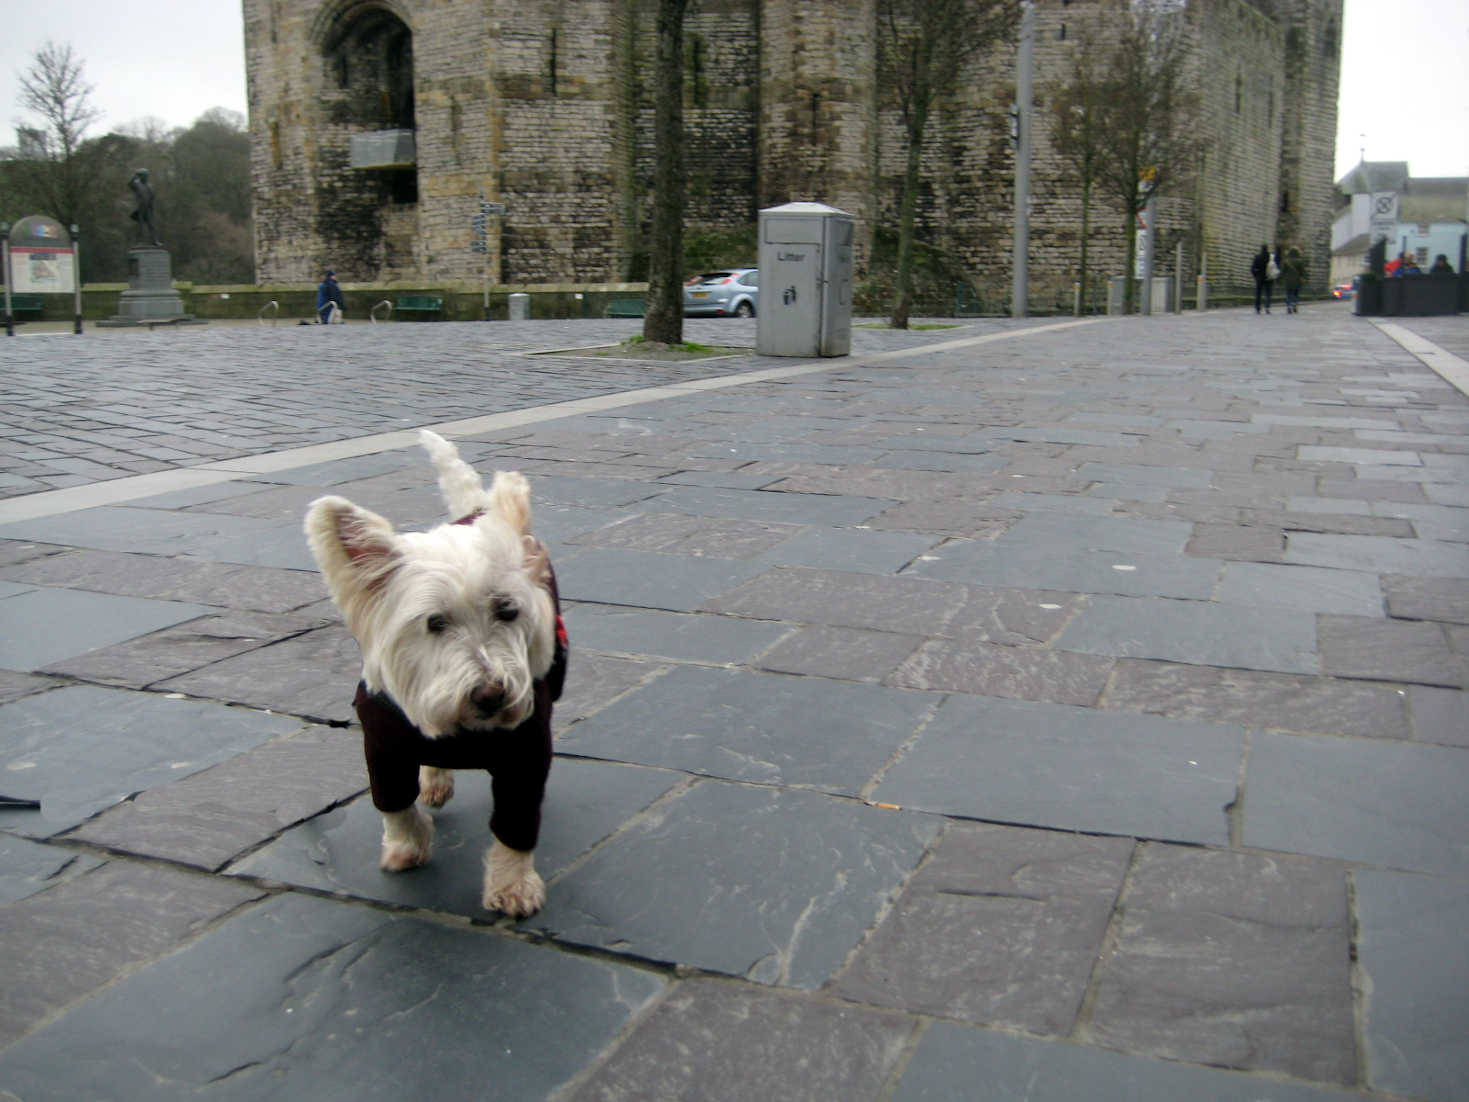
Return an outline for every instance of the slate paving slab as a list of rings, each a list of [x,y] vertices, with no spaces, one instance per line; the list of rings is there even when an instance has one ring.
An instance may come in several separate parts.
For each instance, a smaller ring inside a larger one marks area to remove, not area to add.
[[[553,886],[545,909],[526,923],[563,942],[588,945],[651,960],[677,962],[781,987],[817,989],[834,974],[939,831],[938,819],[805,792],[703,781],[633,824]]]
[[[67,837],[131,854],[152,856],[216,871],[234,857],[261,844],[296,823],[363,792],[368,785],[359,731],[313,726],[266,743],[201,772],[149,790],[77,827]]]
[[[1454,579],[1417,578],[1391,574],[1383,580],[1389,614],[1400,619],[1444,621],[1458,623],[1469,623],[1469,581]]]
[[[35,842],[22,838],[0,834],[0,905],[14,903],[53,886],[64,875],[74,875],[94,868],[102,863],[100,858],[61,847]]]
[[[1469,808],[1462,796],[1469,782],[1469,754],[1460,748],[1409,743],[1266,733],[1253,736],[1244,790],[1243,845],[1457,876],[1469,872]]]
[[[562,698],[555,703],[553,711],[553,730],[559,734],[572,724],[596,712],[625,693],[667,672],[669,666],[655,662],[601,655],[578,648],[573,658],[575,675],[569,676]]]
[[[333,624],[236,655],[161,682],[153,687],[320,720],[346,723],[356,717],[350,703],[361,675],[361,653],[355,641],[341,624]]]
[[[800,629],[784,637],[755,661],[757,668],[778,672],[844,680],[881,681],[894,671],[923,641],[922,636],[817,625]]]
[[[599,547],[723,558],[746,559],[778,546],[801,530],[800,525],[764,523],[718,517],[707,517],[676,513],[658,512],[637,514],[574,538],[571,542]]]
[[[895,574],[915,558],[928,550],[937,540],[932,535],[847,528],[813,527],[804,529],[779,545],[758,555],[761,562],[875,574]]]
[[[1365,619],[1345,616],[1323,615],[1319,622],[1323,672],[1340,677],[1355,677],[1469,689],[1469,657],[1454,653],[1447,635],[1437,623]]]
[[[3,569],[2,577],[41,586],[59,586],[134,597],[185,602],[263,612],[286,612],[319,600],[324,590],[317,574],[120,552],[76,549]]]
[[[651,973],[487,934],[304,897],[281,897],[245,911],[188,947],[117,984],[0,1055],[0,1079],[25,1099],[84,1097],[266,1099],[289,1097],[392,1099],[411,1095],[429,1081],[450,1096],[474,1096],[490,1084],[505,1097],[542,1098],[573,1076],[663,989],[663,981]]]
[[[1462,1102],[1469,1097],[1469,1042],[1462,1027],[1464,992],[1469,989],[1469,956],[1464,937],[1464,917],[1469,911],[1469,884],[1385,870],[1360,870],[1354,873],[1360,960],[1365,978],[1364,1028],[1368,1080],[1373,1087],[1415,1098]]]
[[[877,1100],[899,1060],[915,1026],[906,1016],[709,979],[681,982],[572,1096],[575,1102],[621,1102],[632,1099],[698,1098],[704,1102],[747,1102],[751,1097],[786,1098],[796,1092],[807,1098]]]
[[[86,686],[74,686],[17,700],[0,707],[0,759],[4,763],[6,795],[39,799],[41,811],[0,811],[0,828],[35,837],[46,837],[76,825],[100,811],[167,780],[187,776],[302,725],[296,719],[217,704]]]
[[[922,810],[998,822],[1217,845],[1229,844],[1226,808],[1235,798],[1246,731],[1226,724],[1187,722],[1051,704],[954,695],[949,696],[909,750],[888,770],[871,796],[876,800]]]
[[[63,683],[55,679],[0,669],[0,705],[36,693],[59,687]]]
[[[1117,663],[1100,706],[1107,708],[1151,713],[1180,719],[1234,723],[1246,727],[1379,738],[1407,738],[1413,735],[1406,708],[1407,696],[1401,687],[1366,682],[1140,660],[1125,659]]]
[[[730,618],[633,609],[622,606],[583,603],[563,613],[568,631],[577,648],[610,652],[654,655],[681,661],[726,664],[748,662],[791,632],[790,625],[761,623]]]
[[[1192,1102],[1361,1102],[1361,1094],[1154,1059],[1068,1043],[1017,1036],[938,1021],[926,1030],[894,1093],[894,1102],[942,1102],[970,1096],[978,1088],[987,1102],[1073,1102],[1083,1098],[1093,1102],[1136,1102],[1143,1099],[1188,1099]]]
[[[1443,578],[1469,578],[1469,547],[1460,544],[1419,539],[1397,539],[1385,537],[1304,533],[1289,533],[1287,539],[1285,562],[1353,570]]]
[[[1300,566],[1280,566],[1262,562],[1235,562],[1224,565],[1213,600],[1223,603],[1265,608],[1286,609],[1370,617],[1383,615],[1383,592],[1376,574]]]
[[[873,685],[699,667],[679,667],[571,728],[557,742],[561,752],[684,770],[691,773],[765,784],[795,785],[855,796],[920,724],[935,702],[933,696]]]
[[[612,549],[593,548],[560,554],[555,560],[561,599],[625,605],[675,611],[693,611],[761,571],[762,567],[753,562]]]
[[[33,671],[75,656],[217,611],[201,605],[52,588],[33,588],[0,599],[7,627],[0,639],[0,666],[17,671]]]
[[[908,569],[914,574],[983,586],[1057,590],[1065,592],[1204,600],[1212,594],[1222,564],[1220,560],[1150,552],[1069,549],[1057,544],[1003,543],[980,540],[971,542],[951,542],[924,555]]]
[[[752,521],[802,524],[859,525],[892,504],[891,500],[857,495],[759,490],[751,491],[685,486],[679,486],[642,503],[640,507],[646,511],[670,511],[708,516],[741,518]]]
[[[900,1008],[940,1017],[1043,1034],[1068,1034],[1075,1021],[1133,850],[1133,840],[967,824],[951,824],[876,931],[865,942],[829,990],[860,1003]]]
[[[1317,638],[1316,619],[1311,614],[1287,609],[1241,608],[1201,601],[1164,600],[1094,595],[1056,640],[1056,646],[1066,650],[1128,658],[1149,658],[1199,665],[1311,674],[1321,672],[1321,662],[1316,653]]]
[[[1469,692],[1418,686],[1412,686],[1407,693],[1412,721],[1413,736],[1421,741],[1469,748]]]
[[[0,525],[0,539],[23,539],[82,548],[167,556],[189,554],[210,557],[209,551],[245,539],[268,540],[279,525],[263,519],[199,513],[175,512],[129,506],[101,506],[80,511]]]
[[[211,615],[50,664],[43,669],[48,673],[99,683],[137,689],[279,641],[322,625],[317,617],[288,614],[270,614],[228,610],[220,615]]]
[[[1114,663],[1110,658],[1048,649],[945,640],[923,642],[887,679],[887,683],[915,689],[949,690],[980,695],[1088,706],[1094,703],[1104,687]]]
[[[1140,849],[1122,905],[1122,922],[1115,947],[1100,966],[1100,981],[1087,1030],[1089,1038],[1111,1048],[1208,1065],[1280,1072],[1310,1081],[1351,1084],[1357,1079],[1350,974],[1351,941],[1344,867],[1331,862],[1146,844]]]
[[[493,840],[488,828],[491,807],[488,779],[484,773],[457,772],[455,797],[446,805],[431,812],[435,822],[433,857],[427,865],[402,873],[383,872],[378,865],[383,820],[366,796],[300,824],[229,868],[231,875],[248,876],[346,896],[488,920],[494,917],[482,907],[483,856]],[[680,782],[681,777],[668,771],[559,759],[554,763],[544,806],[541,838],[536,850],[537,871],[548,880]]]
[[[8,1045],[78,999],[108,985],[121,974],[174,949],[209,924],[261,894],[248,884],[201,878],[180,870],[113,861],[0,908],[0,959],[6,961],[6,983],[0,986],[0,1045]],[[0,1053],[0,1082],[13,1092],[20,1086],[22,1076],[10,1059],[16,1048]],[[55,1077],[71,1062],[98,1054],[95,1044],[76,1049],[66,1061],[38,1064],[38,1072]],[[78,1098],[69,1086],[48,1085],[44,1079],[22,1098]],[[136,1003],[120,1015],[141,1025],[152,1021],[152,1013],[140,1014]]]

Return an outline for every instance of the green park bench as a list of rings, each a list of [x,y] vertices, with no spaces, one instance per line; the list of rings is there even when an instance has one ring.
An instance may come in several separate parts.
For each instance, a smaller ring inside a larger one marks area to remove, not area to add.
[[[607,307],[605,317],[610,318],[642,318],[644,314],[644,300],[640,297],[613,298]]]
[[[444,299],[440,296],[422,295],[406,295],[398,296],[394,310],[399,313],[431,315],[441,313]]]
[[[29,314],[39,319],[44,313],[44,300],[40,294],[12,294],[11,299],[11,308],[13,316],[18,318],[23,314]],[[3,298],[0,298],[0,308],[3,308]]]

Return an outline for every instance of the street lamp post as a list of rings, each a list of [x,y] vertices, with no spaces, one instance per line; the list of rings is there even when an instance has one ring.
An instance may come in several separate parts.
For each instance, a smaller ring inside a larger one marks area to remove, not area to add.
[[[1014,246],[1012,268],[1012,318],[1027,318],[1028,294],[1028,267],[1030,196],[1032,145],[1033,57],[1035,13],[1033,0],[1026,0],[1023,4],[1017,63],[1016,98],[1014,133],[1016,143],[1015,176]]]
[[[12,286],[9,244],[10,225],[9,221],[0,221],[0,265],[0,276],[3,276],[5,289],[4,298],[4,323],[7,336],[14,336],[14,327],[11,296]]]

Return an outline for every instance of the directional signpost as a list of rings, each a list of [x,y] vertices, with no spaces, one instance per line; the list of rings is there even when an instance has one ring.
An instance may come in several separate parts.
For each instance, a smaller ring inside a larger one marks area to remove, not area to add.
[[[498,202],[492,202],[481,192],[479,196],[479,210],[471,219],[472,240],[471,245],[471,253],[484,256],[484,287],[483,320],[490,321],[489,289],[490,285],[490,254],[487,229],[489,216],[502,216],[505,212],[505,204]]]

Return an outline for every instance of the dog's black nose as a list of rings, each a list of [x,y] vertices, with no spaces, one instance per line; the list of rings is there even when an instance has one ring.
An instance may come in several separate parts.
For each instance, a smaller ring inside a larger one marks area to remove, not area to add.
[[[486,716],[495,714],[502,710],[506,703],[505,694],[501,690],[486,686],[482,686],[472,691],[470,701],[479,713]]]

